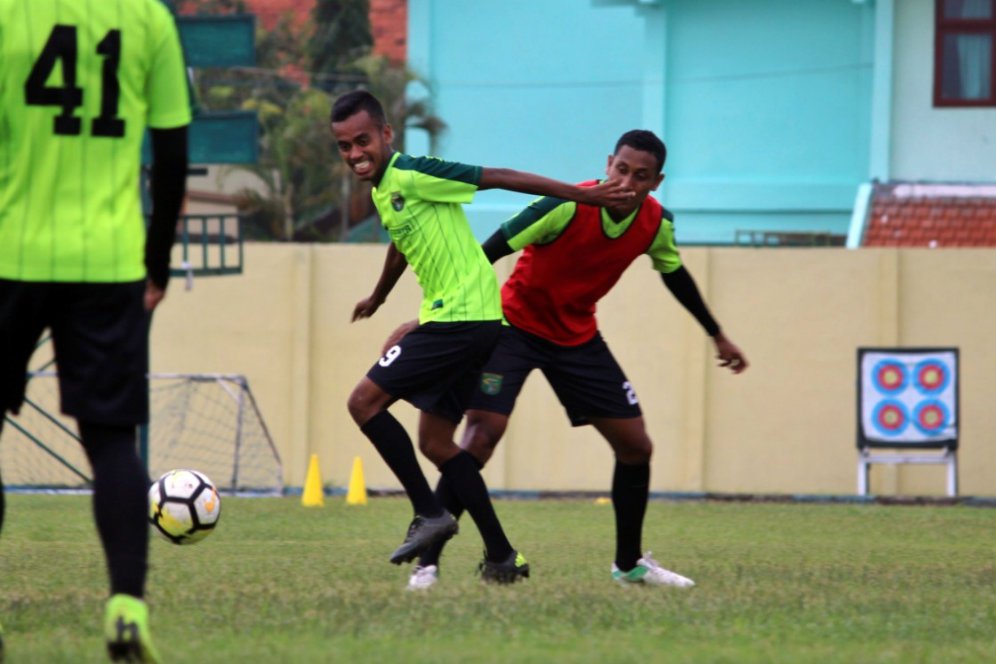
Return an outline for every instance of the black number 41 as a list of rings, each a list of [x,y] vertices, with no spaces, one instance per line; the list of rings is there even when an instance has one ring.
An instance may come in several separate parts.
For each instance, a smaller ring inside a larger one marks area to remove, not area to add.
[[[44,47],[25,82],[25,97],[27,105],[56,106],[61,108],[61,113],[54,117],[53,132],[59,135],[80,135],[82,120],[73,113],[83,104],[83,89],[77,86],[77,27],[68,25],[55,25]],[[121,32],[112,28],[97,45],[96,52],[103,57],[100,115],[91,121],[91,136],[123,137],[125,133],[125,121],[117,116],[120,93],[117,71],[120,63],[121,45]],[[62,70],[62,86],[56,87],[45,84],[60,61]]]

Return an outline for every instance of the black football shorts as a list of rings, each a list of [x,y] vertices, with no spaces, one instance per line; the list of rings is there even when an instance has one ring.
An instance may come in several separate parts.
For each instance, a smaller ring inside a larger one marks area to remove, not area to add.
[[[422,411],[459,423],[479,378],[481,368],[493,349],[501,330],[500,320],[489,321],[428,323],[422,324],[403,338],[380,358],[367,373],[367,377],[391,396],[406,400]]]
[[[149,401],[147,373],[149,316],[143,306],[145,281],[121,283],[73,283],[23,282],[0,279],[0,415],[8,411],[17,413],[24,401],[29,362],[45,328],[50,330],[58,375],[62,413],[84,421],[119,426],[139,425],[148,422]]]
[[[641,410],[634,390],[600,334],[578,346],[559,345],[512,326],[505,326],[494,351],[482,370],[481,378],[467,409],[477,409],[509,415],[529,373],[536,368],[543,372],[565,410],[572,425],[577,426],[588,424],[588,417],[631,418],[642,416]]]

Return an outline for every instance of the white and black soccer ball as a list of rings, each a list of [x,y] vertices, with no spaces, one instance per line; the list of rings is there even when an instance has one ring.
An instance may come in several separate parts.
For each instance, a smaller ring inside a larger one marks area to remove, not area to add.
[[[213,531],[220,517],[221,501],[216,487],[207,476],[198,471],[186,469],[174,469],[163,474],[151,486],[149,492],[149,520],[157,534],[175,544],[191,544],[202,540]]]

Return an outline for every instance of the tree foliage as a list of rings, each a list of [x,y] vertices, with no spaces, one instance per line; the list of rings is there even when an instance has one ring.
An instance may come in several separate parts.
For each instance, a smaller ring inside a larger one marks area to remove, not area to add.
[[[406,98],[407,87],[418,78],[407,68],[373,53],[368,0],[316,0],[303,32],[291,15],[282,16],[272,28],[257,27],[257,67],[199,71],[196,86],[202,107],[209,110],[248,109],[259,113],[261,129],[259,163],[229,167],[224,172],[242,171],[254,174],[261,185],[239,192],[240,205],[248,220],[247,235],[259,239],[327,241],[341,239],[348,225],[373,214],[367,185],[358,185],[339,158],[329,130],[329,116],[332,98],[358,87],[365,87],[380,98],[397,131],[395,147],[403,149],[404,127],[419,127],[435,137],[445,126],[424,100],[411,101]],[[245,0],[185,0],[179,8],[187,13],[232,13],[246,10]]]

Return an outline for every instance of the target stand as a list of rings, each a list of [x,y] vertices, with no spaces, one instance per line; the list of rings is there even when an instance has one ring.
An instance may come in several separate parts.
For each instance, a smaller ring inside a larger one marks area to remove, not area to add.
[[[869,471],[872,464],[933,464],[946,466],[947,495],[952,497],[958,494],[957,459],[959,425],[958,348],[859,348],[857,354],[858,366],[857,495],[867,496],[869,492]]]

